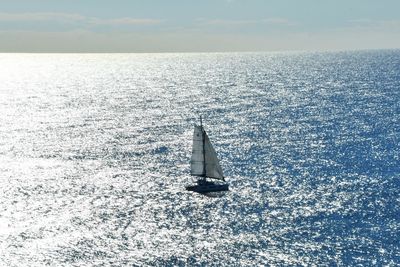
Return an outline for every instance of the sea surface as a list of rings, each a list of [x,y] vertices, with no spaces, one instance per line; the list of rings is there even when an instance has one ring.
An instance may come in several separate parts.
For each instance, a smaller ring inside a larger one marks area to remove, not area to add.
[[[376,50],[355,52],[291,53],[105,54],[0,54],[0,266],[392,266],[400,266],[400,50]],[[200,115],[217,153],[231,190],[227,193],[208,196],[185,191],[184,186],[195,182],[189,168],[194,124],[198,123]]]

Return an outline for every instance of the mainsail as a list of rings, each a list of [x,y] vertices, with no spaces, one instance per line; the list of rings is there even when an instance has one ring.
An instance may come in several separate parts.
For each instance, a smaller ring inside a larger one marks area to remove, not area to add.
[[[194,126],[193,143],[191,162],[191,174],[196,176],[207,177],[217,179],[224,180],[222,169],[220,165],[218,160],[217,155],[205,131],[202,126]]]

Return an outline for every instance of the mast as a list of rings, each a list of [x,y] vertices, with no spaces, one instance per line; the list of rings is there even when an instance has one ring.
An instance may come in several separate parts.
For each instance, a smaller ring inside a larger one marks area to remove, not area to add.
[[[205,146],[205,132],[202,125],[202,117],[200,114],[200,125],[202,133],[202,146],[203,162],[203,176],[202,174],[203,180],[206,180],[206,163]]]

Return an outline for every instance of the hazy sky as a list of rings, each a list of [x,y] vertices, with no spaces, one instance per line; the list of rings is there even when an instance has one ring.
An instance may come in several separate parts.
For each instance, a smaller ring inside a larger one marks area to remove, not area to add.
[[[355,49],[400,48],[400,0],[140,0],[0,0],[0,52],[165,52],[220,51],[266,51],[299,50],[332,50]]]

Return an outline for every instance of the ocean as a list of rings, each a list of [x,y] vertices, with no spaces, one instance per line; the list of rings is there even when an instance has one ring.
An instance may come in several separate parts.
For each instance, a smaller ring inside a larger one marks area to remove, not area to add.
[[[261,53],[92,54],[0,54],[0,266],[399,266],[400,260],[400,50],[373,50],[369,51]],[[231,191],[211,196],[185,191],[185,186],[197,180],[189,175],[193,128],[200,116],[219,158]]]

